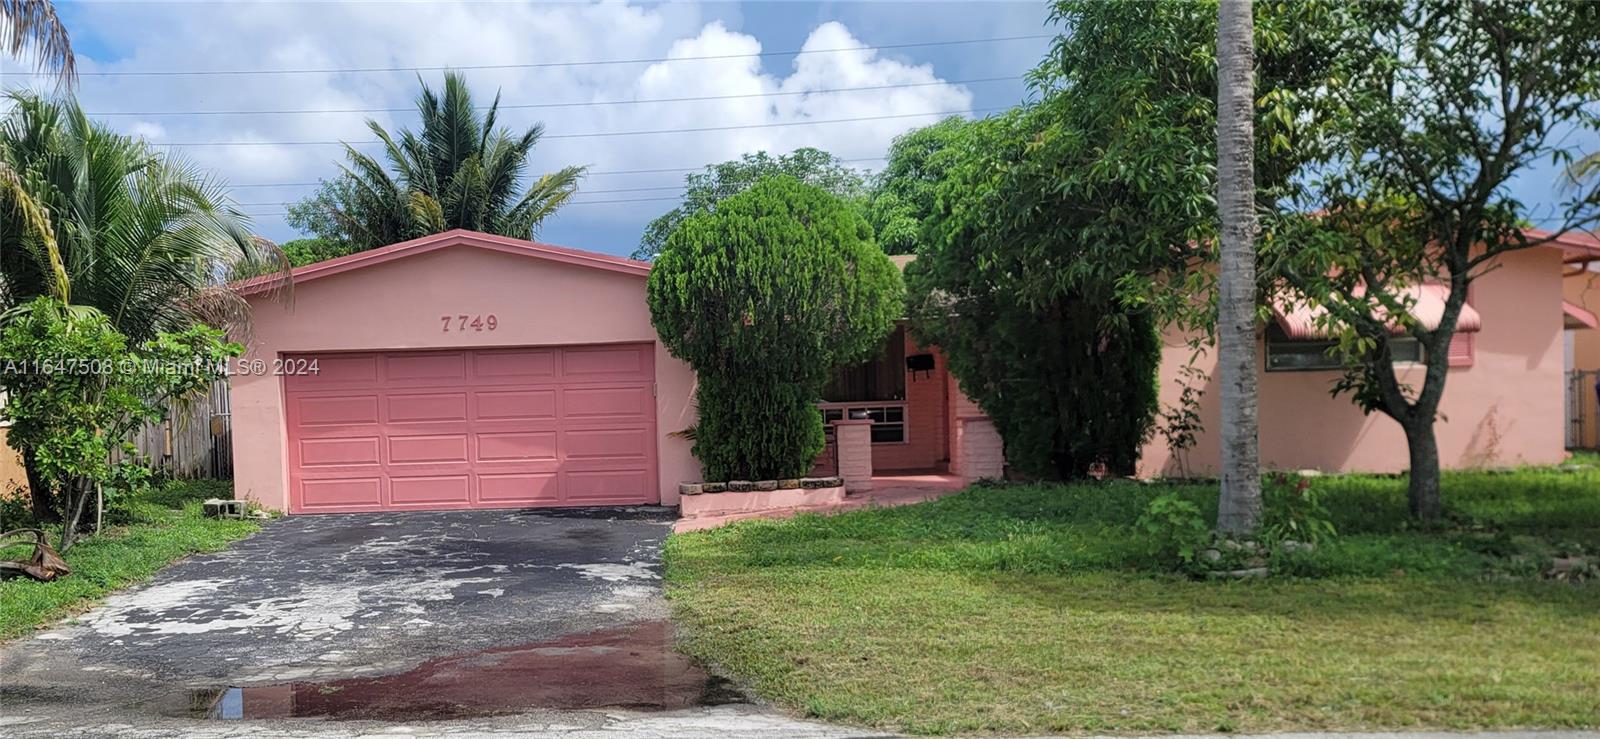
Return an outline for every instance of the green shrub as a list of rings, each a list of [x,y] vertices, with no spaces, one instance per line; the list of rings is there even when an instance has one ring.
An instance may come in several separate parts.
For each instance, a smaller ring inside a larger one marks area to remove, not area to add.
[[[937,207],[926,220],[917,258],[905,272],[915,335],[939,346],[960,386],[992,418],[1004,441],[1007,462],[1023,475],[1080,480],[1100,466],[1117,475],[1132,474],[1156,413],[1161,345],[1153,310],[1124,301],[1117,286],[1133,274],[1112,267],[1100,249],[1116,245],[1124,229],[1099,223],[1096,206],[1059,197],[1062,176],[1033,158],[1037,143],[1049,138],[1048,121],[1017,112],[954,131],[940,162],[946,173],[938,188]]]
[[[1145,538],[1151,554],[1158,562],[1175,563],[1181,568],[1189,568],[1195,565],[1202,551],[1212,540],[1212,532],[1208,520],[1197,504],[1175,491],[1161,495],[1150,501],[1135,523],[1134,529]]]
[[[180,332],[158,332],[154,339],[132,346],[97,309],[66,305],[52,297],[41,297],[7,312],[4,330],[0,332],[0,389],[7,395],[1,413],[12,423],[6,442],[29,457],[31,468],[62,525],[59,551],[68,550],[102,498],[113,501],[145,490],[150,474],[134,461],[113,462],[113,452],[120,451],[124,460],[137,459],[127,436],[141,425],[163,419],[170,400],[203,392],[222,374],[224,361],[243,352],[243,346],[225,341],[223,332],[198,325]]]
[[[698,376],[698,420],[693,449],[708,479],[771,479],[803,476],[824,444],[821,416],[815,405],[833,368],[864,359],[876,350],[900,312],[902,291],[895,267],[873,243],[870,229],[858,212],[827,192],[786,176],[765,178],[747,190],[683,221],[670,235],[649,277],[648,296],[654,325],[668,351],[692,365]]]

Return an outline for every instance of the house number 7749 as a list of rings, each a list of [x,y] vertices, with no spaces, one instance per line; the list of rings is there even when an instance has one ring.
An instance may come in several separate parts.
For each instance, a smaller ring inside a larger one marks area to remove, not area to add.
[[[471,315],[461,314],[456,316],[446,315],[440,317],[442,332],[489,331],[495,331],[498,326],[498,318],[493,314],[485,314]]]

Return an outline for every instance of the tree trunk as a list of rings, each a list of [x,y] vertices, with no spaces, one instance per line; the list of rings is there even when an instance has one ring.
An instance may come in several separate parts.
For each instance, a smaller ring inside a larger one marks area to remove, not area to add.
[[[1261,492],[1259,479],[1255,321],[1255,238],[1256,228],[1253,156],[1253,25],[1251,0],[1222,0],[1219,7],[1217,50],[1218,70],[1217,134],[1218,138],[1218,199],[1221,228],[1220,245],[1218,347],[1221,414],[1221,485],[1217,529],[1225,536],[1250,537],[1258,531],[1261,517]]]
[[[61,521],[61,516],[55,505],[48,480],[39,472],[36,453],[31,449],[25,449],[20,452],[29,489],[30,503],[34,519],[40,523],[55,523]]]
[[[1442,516],[1442,499],[1440,483],[1440,463],[1434,425],[1430,416],[1428,420],[1403,424],[1409,448],[1410,466],[1408,490],[1408,500],[1410,512],[1414,518],[1426,523],[1438,522]]]
[[[66,496],[64,500],[67,510],[66,518],[62,523],[59,552],[64,554],[73,546],[80,537],[79,527],[82,521],[82,515],[87,504],[89,491],[81,485],[74,482],[68,482],[64,487],[63,495]]]

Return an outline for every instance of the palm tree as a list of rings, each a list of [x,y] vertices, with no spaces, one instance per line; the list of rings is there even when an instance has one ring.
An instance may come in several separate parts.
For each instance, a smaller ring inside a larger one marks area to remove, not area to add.
[[[48,71],[55,75],[59,85],[70,86],[75,79],[75,61],[68,34],[50,0],[0,0],[0,46],[9,57],[20,58],[25,50],[33,50],[37,67],[40,71]]]
[[[346,145],[347,165],[341,166],[342,174],[290,210],[290,222],[317,232],[317,236],[349,242],[356,249],[368,249],[456,228],[523,238],[533,238],[542,222],[574,196],[584,167],[568,167],[539,177],[523,190],[523,178],[529,156],[544,132],[539,123],[517,135],[496,126],[499,96],[482,115],[475,108],[464,76],[447,72],[442,97],[424,83],[416,102],[422,126],[418,132],[403,128],[396,137],[373,119],[367,123],[383,144],[387,169],[378,159]]]
[[[181,158],[150,151],[143,143],[90,121],[76,102],[46,99],[28,92],[7,93],[10,109],[0,121],[0,214],[26,227],[0,230],[0,311],[7,311],[40,295],[53,295],[74,310],[97,310],[133,342],[149,339],[161,331],[187,328],[198,321],[223,329],[241,328],[248,317],[244,302],[222,279],[237,267],[263,273],[262,265],[283,265],[275,245],[252,236],[241,214],[229,204],[219,186]],[[50,488],[40,476],[30,451],[23,450],[36,515],[47,520],[53,511]]]
[[[1261,514],[1257,424],[1257,387],[1255,334],[1255,234],[1256,230],[1254,174],[1253,18],[1251,0],[1222,0],[1219,6],[1217,53],[1218,81],[1217,126],[1218,150],[1218,202],[1221,225],[1220,244],[1218,340],[1222,443],[1221,458],[1221,485],[1217,529],[1224,536],[1249,537],[1259,529]]]
[[[35,229],[0,232],[0,310],[50,293],[75,306],[93,308],[105,314],[116,329],[136,342],[201,321],[222,329],[243,326],[243,304],[222,281],[237,266],[281,265],[283,259],[273,244],[253,236],[244,217],[228,202],[220,184],[180,157],[151,151],[144,143],[89,120],[76,101],[46,99],[30,92],[6,93],[11,108],[0,122],[0,163],[12,173],[18,197],[4,198],[11,209],[36,214]]]

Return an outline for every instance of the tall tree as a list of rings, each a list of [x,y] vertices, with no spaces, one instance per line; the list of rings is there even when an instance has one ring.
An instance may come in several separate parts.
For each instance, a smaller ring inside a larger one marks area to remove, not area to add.
[[[1571,162],[1587,154],[1585,143],[1600,127],[1600,3],[1425,0],[1418,2],[1371,2],[1352,6],[1357,23],[1337,47],[1351,73],[1319,93],[1335,105],[1323,126],[1338,144],[1287,204],[1278,229],[1285,236],[1262,245],[1278,293],[1294,296],[1324,312],[1324,328],[1336,337],[1347,370],[1335,390],[1348,393],[1364,411],[1386,414],[1405,431],[1410,459],[1408,498],[1413,516],[1429,522],[1443,515],[1436,423],[1449,372],[1449,349],[1473,282],[1491,271],[1505,254],[1547,243],[1567,230],[1592,228],[1600,219],[1600,181],[1576,181],[1552,207],[1537,209],[1515,197],[1510,183],[1541,161]],[[1397,371],[1394,341],[1401,336],[1417,340],[1426,367],[1420,386],[1405,383]],[[1430,283],[1446,290],[1438,321],[1422,322],[1411,313],[1421,285]],[[1529,221],[1545,222],[1551,235],[1535,235],[1523,229]]]
[[[1220,221],[1218,295],[1218,349],[1221,415],[1221,487],[1217,526],[1219,533],[1230,536],[1252,536],[1259,528],[1261,513],[1257,421],[1256,306],[1254,148],[1254,58],[1252,0],[1220,0],[1218,11],[1217,42],[1217,197]]]
[[[8,93],[10,108],[0,123],[0,163],[15,175],[16,188],[23,197],[2,198],[8,225],[16,213],[32,227],[0,229],[0,310],[11,310],[43,295],[104,315],[110,327],[136,343],[154,339],[160,331],[182,331],[199,322],[227,330],[248,321],[247,304],[220,279],[238,269],[259,273],[283,269],[283,257],[271,243],[252,237],[244,217],[230,204],[220,185],[182,158],[149,150],[143,143],[89,120],[77,102],[47,99],[26,92]],[[23,450],[37,513],[51,512],[48,487],[37,478],[30,450]]]
[[[866,215],[875,232],[879,246],[888,254],[909,254],[918,252],[918,245],[925,242],[923,224],[935,210],[938,185],[943,181],[948,171],[960,161],[957,145],[973,122],[960,117],[951,117],[932,125],[917,129],[896,138],[891,146],[885,168],[873,178]]]
[[[704,466],[707,480],[765,480],[798,477],[808,470],[825,444],[822,418],[816,403],[833,368],[863,360],[880,347],[903,306],[901,280],[892,262],[872,243],[871,230],[856,209],[822,189],[782,175],[763,178],[715,209],[692,215],[673,231],[650,274],[647,288],[652,319],[665,348],[694,367],[698,378],[696,401],[699,413],[693,452]]]
[[[26,51],[35,57],[36,68],[53,74],[60,85],[69,86],[75,81],[76,74],[75,59],[67,30],[57,14],[51,0],[0,0],[0,49],[13,58],[21,58]]]
[[[517,134],[497,126],[499,94],[485,112],[477,109],[463,75],[447,72],[442,95],[424,83],[416,100],[421,130],[402,129],[396,137],[373,119],[367,125],[383,144],[386,167],[377,159],[346,144],[346,161],[339,176],[323,183],[316,193],[289,208],[289,222],[323,239],[346,242],[354,252],[458,228],[532,239],[542,224],[573,197],[585,168],[572,165],[524,183],[528,160],[543,134],[543,124],[536,124]]]
[[[647,224],[639,247],[629,256],[641,260],[652,260],[659,254],[673,230],[683,221],[694,215],[711,210],[721,201],[744,191],[763,179],[772,176],[788,176],[817,187],[856,206],[864,191],[864,177],[832,154],[815,148],[804,147],[775,157],[764,151],[744,155],[737,159],[706,166],[703,171],[687,174],[684,179],[685,187],[681,204]]]

